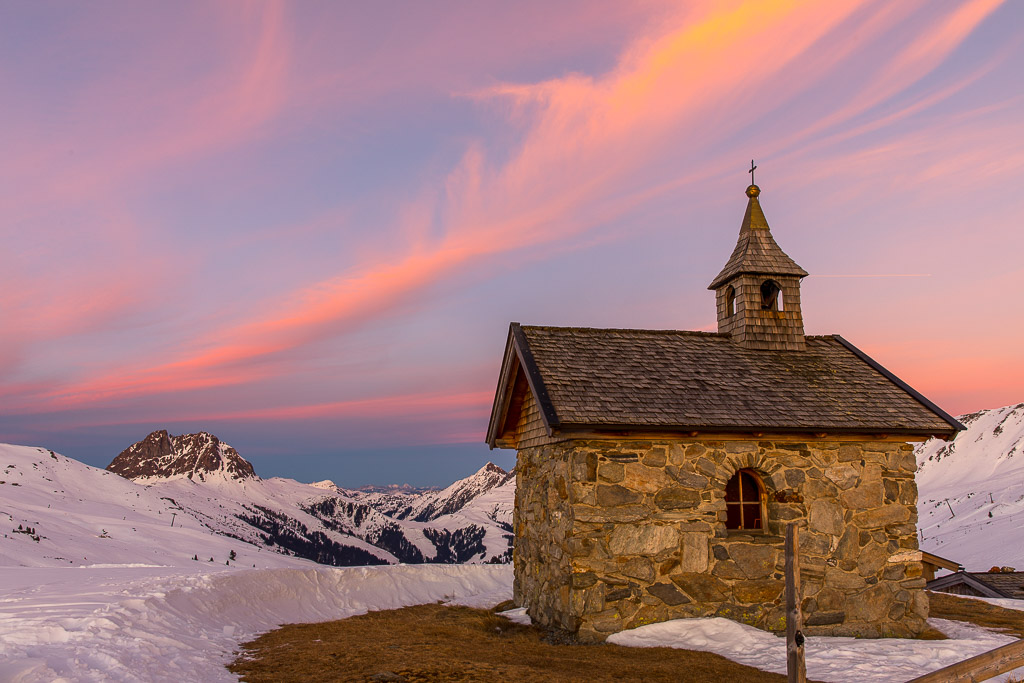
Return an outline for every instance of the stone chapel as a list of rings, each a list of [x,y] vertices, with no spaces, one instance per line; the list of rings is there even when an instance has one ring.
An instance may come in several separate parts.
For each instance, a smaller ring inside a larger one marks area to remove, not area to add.
[[[802,603],[807,634],[870,637],[915,636],[924,630],[928,607],[917,536],[915,460],[911,442],[954,436],[964,426],[839,335],[805,336],[799,286],[807,273],[776,244],[759,203],[760,188],[750,185],[736,248],[710,286],[716,297],[718,332],[550,327],[511,324],[487,433],[490,447],[517,449],[513,597],[537,623],[576,632],[582,640],[598,641],[622,629],[675,618],[721,616],[773,631],[785,630],[783,537],[786,522],[799,522]]]

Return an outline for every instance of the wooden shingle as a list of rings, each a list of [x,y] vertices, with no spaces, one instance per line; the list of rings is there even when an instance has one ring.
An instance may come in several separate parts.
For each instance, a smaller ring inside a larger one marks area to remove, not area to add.
[[[739,238],[732,254],[720,273],[716,276],[707,289],[714,290],[732,278],[743,273],[793,276],[801,278],[809,274],[802,268],[779,247],[772,235],[768,224],[758,200],[759,188],[752,186],[747,191],[749,201],[740,230]]]
[[[549,430],[603,430],[735,432],[808,432],[953,436],[963,426],[839,336],[807,336],[804,351],[768,351],[747,349],[733,342],[729,335],[705,332],[521,326],[513,322],[509,341]],[[506,408],[495,404],[487,441],[494,447]]]

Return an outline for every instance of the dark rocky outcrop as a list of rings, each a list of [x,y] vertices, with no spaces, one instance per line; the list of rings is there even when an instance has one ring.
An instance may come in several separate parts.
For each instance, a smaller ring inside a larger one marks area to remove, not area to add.
[[[158,430],[124,450],[107,466],[107,470],[133,480],[145,478],[166,478],[183,475],[191,479],[205,481],[212,475],[218,474],[228,479],[241,480],[256,478],[252,465],[240,456],[234,448],[221,442],[217,437],[206,432],[176,436],[171,435],[165,430]]]

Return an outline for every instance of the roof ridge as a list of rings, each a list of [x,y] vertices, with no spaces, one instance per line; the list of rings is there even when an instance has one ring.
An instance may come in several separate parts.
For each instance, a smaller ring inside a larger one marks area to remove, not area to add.
[[[546,330],[555,330],[589,332],[626,332],[650,334],[701,336],[720,338],[730,338],[731,334],[727,333],[691,330],[657,329],[633,328],[608,328],[581,326],[524,325],[520,326],[525,330],[533,329]]]
[[[639,328],[608,328],[585,326],[530,325],[522,324],[522,329],[556,330],[590,332],[630,332],[650,334],[678,334],[692,336],[698,336],[727,339],[731,337],[731,333],[726,333],[697,330],[679,330],[664,328],[655,329]],[[841,335],[833,333],[829,334],[806,335],[806,339],[821,340],[830,340],[840,344],[837,338]]]

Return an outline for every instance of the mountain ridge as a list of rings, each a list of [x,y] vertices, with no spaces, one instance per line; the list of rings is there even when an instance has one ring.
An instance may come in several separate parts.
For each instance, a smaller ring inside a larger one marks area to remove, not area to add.
[[[1024,402],[999,408],[978,411],[957,417],[968,428],[947,442],[934,438],[919,445],[915,451],[918,464],[918,524],[921,548],[960,563],[970,571],[985,571],[993,566],[1013,566],[1024,569],[1024,476]]]
[[[252,549],[265,558],[270,554],[336,566],[396,563],[508,562],[511,558],[511,511],[515,479],[491,462],[444,490],[415,494],[403,488],[400,497],[422,520],[389,517],[381,495],[344,489],[328,481],[307,484],[284,478],[262,479],[235,450],[208,432],[173,436],[159,429],[121,452],[104,471],[43,449],[5,445],[0,453],[10,461],[0,480],[5,512],[12,529],[28,525],[40,533],[35,546],[18,545],[19,553],[4,553],[25,534],[10,533],[0,548],[0,564],[53,565],[97,560],[89,538],[120,539],[131,535],[144,542],[138,527],[148,528],[156,546],[174,547],[198,534],[207,538],[185,557],[169,560],[165,551],[142,544],[131,562],[148,561],[151,554],[172,562],[226,554],[209,551],[211,536],[225,538],[239,561],[253,562]],[[113,562],[123,564],[131,549],[106,541],[98,546],[104,550],[119,546]]]
[[[85,465],[45,449],[0,444],[0,522],[10,526],[0,544],[0,564],[42,566],[99,561],[117,563],[192,561],[192,556],[225,562],[228,548],[235,551],[239,561],[264,566],[309,560],[332,565],[408,562],[510,562],[515,475],[489,463],[473,474],[441,490],[417,491],[409,486],[344,488],[326,480],[309,484],[281,478],[261,479],[243,458],[231,465],[233,449],[206,432],[182,441],[184,461],[174,463],[167,452],[177,438],[161,430],[146,436],[153,447],[124,450],[155,465],[149,469],[121,464],[135,480]],[[920,547],[981,572],[994,565],[1024,567],[1024,446],[1024,403],[959,416],[968,429],[950,441],[930,440],[916,447]],[[203,447],[215,452],[221,460],[204,459]]]

